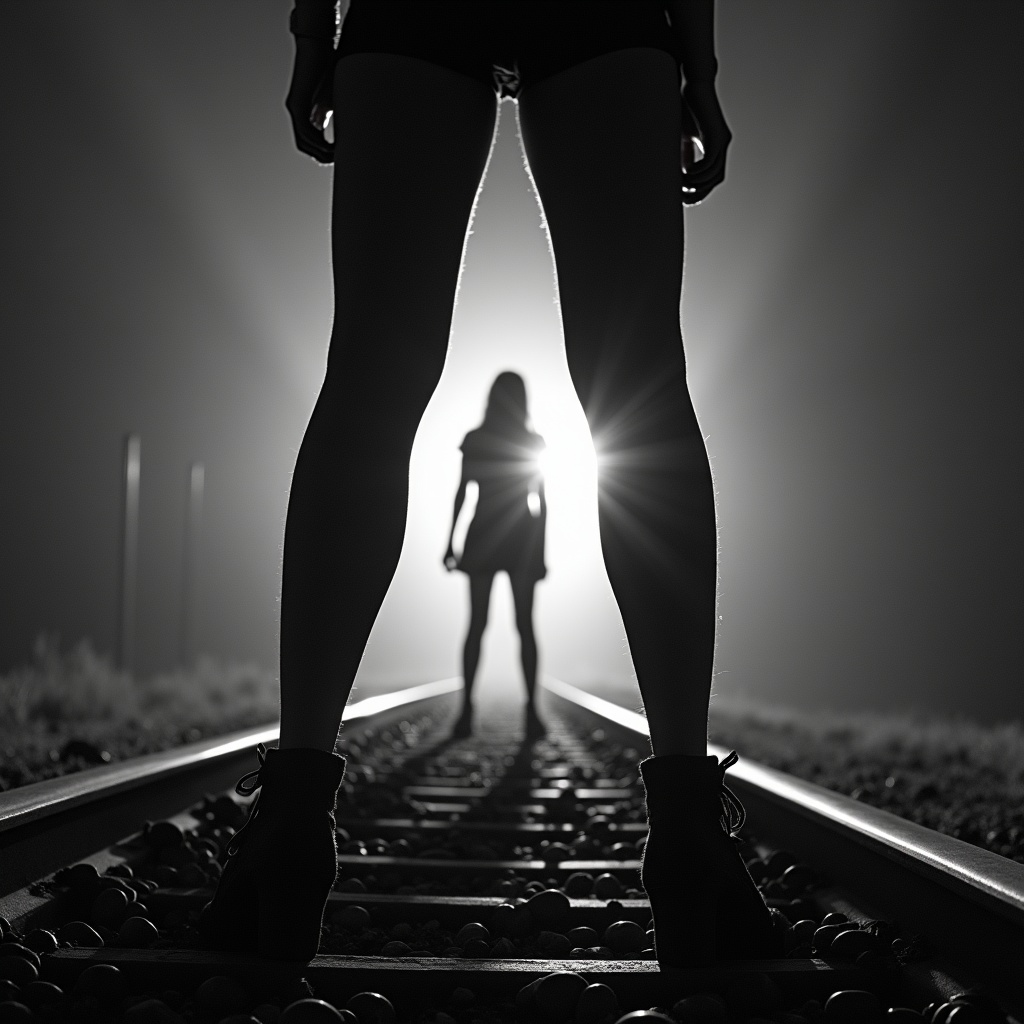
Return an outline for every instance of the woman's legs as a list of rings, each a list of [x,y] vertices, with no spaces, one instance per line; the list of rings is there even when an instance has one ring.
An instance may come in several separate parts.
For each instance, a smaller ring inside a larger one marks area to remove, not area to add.
[[[537,671],[538,654],[533,625],[533,610],[535,581],[532,577],[510,574],[510,578],[514,603],[516,627],[520,638],[520,650],[522,667],[527,696],[527,707],[533,710]]]
[[[468,715],[472,708],[472,689],[476,676],[481,651],[482,637],[487,625],[489,605],[494,575],[490,574],[474,574],[469,576],[470,590],[470,621],[463,651],[463,676],[464,680],[463,703],[463,715]]]
[[[639,48],[608,53],[528,88],[518,103],[522,137],[553,243],[569,369],[591,428],[599,459],[599,519],[605,564],[623,619],[645,706],[655,754],[706,755],[706,725],[714,653],[717,537],[712,477],[700,430],[688,393],[680,328],[683,233],[680,167],[681,108],[676,69],[670,56],[658,49]]]
[[[405,531],[409,458],[415,433],[444,365],[467,226],[493,139],[497,97],[479,81],[426,62],[390,54],[355,54],[339,61],[335,79],[335,151],[332,244],[336,309],[326,376],[297,458],[285,530],[281,620],[281,746],[333,750],[343,710],[367,639],[397,565]]]
[[[640,877],[651,902],[660,965],[687,967],[710,959],[780,955],[769,912],[722,823],[722,766],[706,752],[706,729],[715,636],[716,522],[710,467],[687,389],[679,320],[683,244],[679,157],[681,105],[673,60],[661,51],[637,48],[604,55],[536,85],[519,100],[524,144],[546,215],[554,247],[569,366],[599,454],[599,515],[604,558],[624,621],[646,710],[654,756],[641,763],[650,825]]]

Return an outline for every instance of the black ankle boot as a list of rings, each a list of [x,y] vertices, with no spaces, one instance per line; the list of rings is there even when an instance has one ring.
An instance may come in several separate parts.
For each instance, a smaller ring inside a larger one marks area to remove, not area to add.
[[[783,956],[781,941],[772,924],[771,914],[739,855],[734,837],[746,818],[741,804],[724,783],[724,771],[738,760],[734,751],[719,764],[714,756],[664,756],[648,758],[639,765],[646,792],[649,830],[640,877],[650,900],[655,926],[657,959],[662,967],[688,967],[705,965],[716,959],[751,959]]]
[[[244,796],[261,789],[247,821],[229,843],[228,856],[214,899],[203,909],[199,927],[201,940],[207,948],[256,953],[273,959],[308,962],[317,954],[324,907],[337,875],[334,807],[346,764],[344,757],[316,749],[267,749],[259,745],[260,768],[240,779],[235,791]]]

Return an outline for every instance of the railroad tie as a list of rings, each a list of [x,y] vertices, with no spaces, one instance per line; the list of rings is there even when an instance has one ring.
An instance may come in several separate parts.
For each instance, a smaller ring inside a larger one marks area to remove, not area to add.
[[[658,970],[650,908],[638,877],[647,824],[636,764],[645,755],[641,737],[579,705],[552,700],[546,736],[528,741],[502,716],[485,717],[471,738],[451,739],[452,700],[440,694],[350,722],[340,744],[351,764],[337,807],[338,879],[326,907],[319,955],[307,965],[286,964],[199,949],[196,918],[214,890],[229,839],[245,820],[245,802],[227,793],[204,794],[201,780],[187,809],[143,826],[70,866],[0,899],[5,942],[0,954],[0,1002],[24,1002],[38,1020],[72,1020],[94,1011],[111,1019],[219,1021],[246,1012],[269,1024],[273,1020],[345,1020],[350,1024],[474,1024],[481,1022],[613,1024],[627,1014],[644,1011],[629,1023],[768,1019],[788,1024],[880,1020],[887,1007],[904,1007],[891,1022],[944,1018],[963,1005],[955,1021],[1002,1021],[1015,1005],[1013,992],[964,992],[974,979],[927,960],[928,943],[830,879],[826,871],[776,842],[744,832],[741,851],[784,932],[787,956],[777,960],[724,962],[687,970]],[[306,999],[330,1005],[301,1011],[289,1007]],[[348,1008],[355,1018],[328,1014]]]

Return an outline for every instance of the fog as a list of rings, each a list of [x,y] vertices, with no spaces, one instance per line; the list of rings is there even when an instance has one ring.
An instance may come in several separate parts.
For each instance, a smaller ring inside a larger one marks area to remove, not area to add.
[[[735,136],[725,185],[687,217],[687,261],[682,315],[692,391],[712,459],[719,501],[721,630],[716,661],[715,699],[741,697],[810,707],[928,709],[994,720],[1021,716],[1021,255],[1020,4],[875,0],[719,2],[718,36],[721,99]],[[5,4],[0,11],[0,138],[3,148],[0,416],[0,622],[0,670],[26,660],[39,629],[115,650],[120,456],[125,432],[142,436],[137,668],[146,673],[178,660],[188,465],[199,460],[207,472],[196,635],[201,651],[274,665],[281,540],[291,467],[323,373],[332,314],[328,236],[330,174],[295,152],[282,104],[291,60],[286,3],[93,1],[88,4]],[[622,630],[599,555],[591,449],[562,353],[552,263],[516,138],[515,107],[506,102],[466,255],[447,368],[416,437],[406,550],[365,656],[356,694],[455,675],[467,610],[466,578],[441,566],[459,467],[458,442],[479,421],[492,377],[507,367],[526,377],[533,423],[552,448],[546,580],[538,586],[536,615],[543,671],[634,705],[638,698]],[[482,667],[482,688],[518,686],[510,599],[504,579],[496,588]]]

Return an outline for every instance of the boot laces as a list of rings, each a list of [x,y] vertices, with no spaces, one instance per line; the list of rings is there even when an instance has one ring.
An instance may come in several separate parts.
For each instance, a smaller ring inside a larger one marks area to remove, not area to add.
[[[724,780],[725,772],[737,763],[739,759],[737,752],[733,750],[720,762],[719,767],[722,772],[722,780],[720,794],[721,815],[719,820],[722,827],[730,838],[736,838],[736,834],[742,829],[746,819],[746,810],[732,789],[725,784]]]
[[[235,792],[239,795],[245,797],[251,796],[254,792],[262,786],[261,773],[265,765],[267,749],[263,743],[259,743],[256,749],[257,756],[259,761],[259,768],[244,775],[235,786]],[[226,850],[229,857],[236,855],[240,847],[242,835],[258,814],[260,798],[258,794],[250,808],[247,820],[235,833],[228,844]]]

